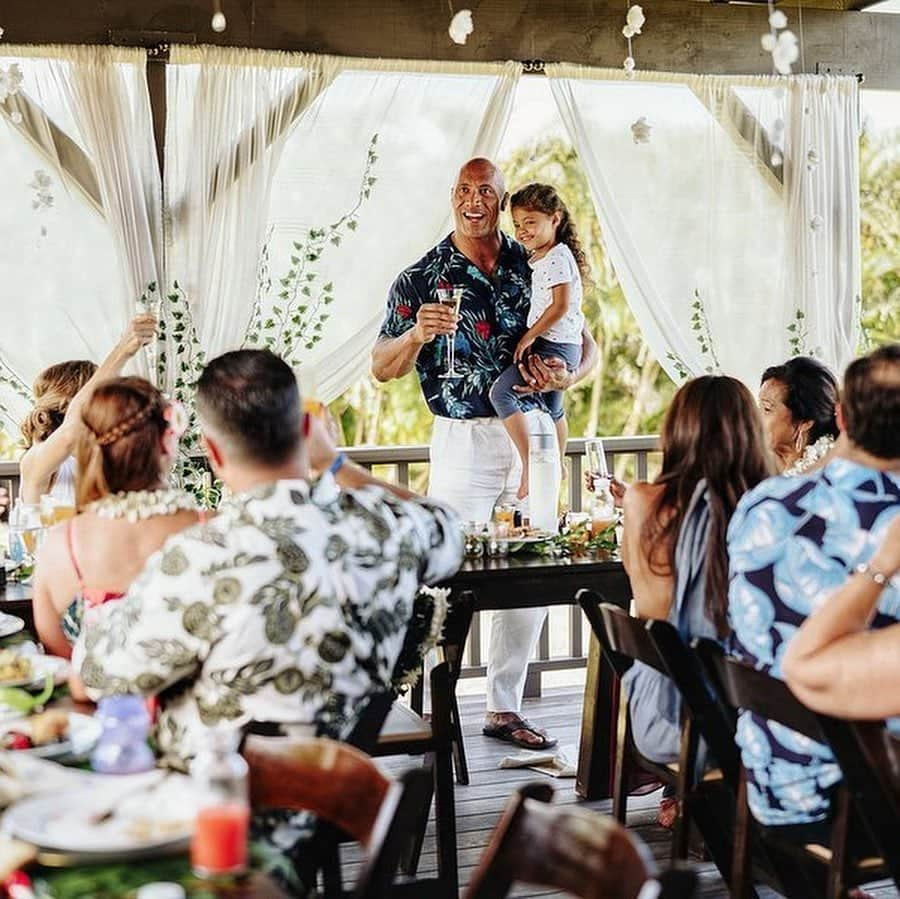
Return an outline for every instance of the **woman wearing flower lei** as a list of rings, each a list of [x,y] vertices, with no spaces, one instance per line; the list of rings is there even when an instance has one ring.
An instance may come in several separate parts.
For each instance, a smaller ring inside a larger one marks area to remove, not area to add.
[[[202,517],[191,494],[168,487],[168,478],[177,454],[178,442],[186,427],[186,415],[180,405],[168,402],[154,386],[142,378],[124,376],[98,385],[81,412],[83,428],[76,449],[78,515],[48,531],[36,562],[34,612],[39,638],[49,652],[68,658],[71,654],[71,645],[104,604],[120,599],[141,571],[147,558],[161,548],[168,537],[198,522]]]
[[[759,402],[769,449],[773,455],[776,467],[781,474],[792,476],[803,474],[824,465],[839,433],[835,411],[838,400],[838,387],[836,379],[827,367],[813,358],[797,356],[778,366],[769,367],[762,375]]]

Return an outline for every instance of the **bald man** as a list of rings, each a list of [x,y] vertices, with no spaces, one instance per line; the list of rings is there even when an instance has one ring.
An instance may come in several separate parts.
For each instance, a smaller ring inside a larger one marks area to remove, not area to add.
[[[390,291],[385,319],[372,354],[372,373],[381,382],[401,377],[416,369],[427,405],[435,417],[432,438],[429,494],[453,506],[464,520],[488,522],[497,502],[514,502],[522,468],[517,454],[488,397],[494,381],[512,361],[514,349],[525,332],[530,303],[531,273],[525,249],[499,230],[499,217],[509,200],[502,173],[489,159],[475,158],[463,165],[450,195],[455,231],[398,276]],[[483,733],[527,748],[545,749],[557,742],[519,715],[527,668],[547,609],[518,609],[493,614],[487,678],[487,711]],[[567,388],[589,373],[596,360],[596,345],[585,328],[580,366],[570,374],[560,359],[534,360],[523,374],[535,393],[524,400],[531,429],[554,434],[539,391]],[[464,288],[459,317],[436,301],[439,286]],[[448,367],[446,335],[455,334],[457,378],[440,378]]]

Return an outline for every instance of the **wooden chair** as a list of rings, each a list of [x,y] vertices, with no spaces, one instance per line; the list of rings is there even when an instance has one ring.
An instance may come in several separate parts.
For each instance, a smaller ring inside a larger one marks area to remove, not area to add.
[[[636,893],[644,879],[643,865],[627,831],[611,818],[583,808],[550,806],[554,790],[548,783],[533,783],[520,788],[509,803],[465,891],[465,899],[504,899],[516,882],[564,890],[583,899],[608,899],[612,896]],[[697,876],[690,870],[681,870],[665,875],[661,895],[670,899],[686,899],[697,895]],[[611,857],[618,861],[617,868],[610,864]]]
[[[853,825],[852,798],[846,784],[841,784],[832,794],[832,829],[828,847],[817,844],[799,845],[780,834],[778,827],[761,827],[753,820],[747,799],[746,773],[742,770],[739,777],[733,864],[733,894],[740,899],[748,894],[753,878],[751,867],[751,845],[755,840],[764,848],[767,859],[771,860],[782,890],[790,897],[825,895],[834,899],[845,895],[848,889],[886,876],[884,860],[874,855],[861,859],[850,859],[848,851],[848,836]],[[796,731],[817,742],[828,745],[829,741],[814,713],[800,703],[784,682],[726,656],[719,644],[708,640],[697,640],[694,645],[712,686],[735,711],[746,710]]]
[[[369,757],[353,747],[327,739],[250,736],[244,742],[243,753],[249,765],[250,799],[253,806],[308,811],[361,843],[365,849],[365,860],[352,895],[357,899],[378,899],[399,894],[394,882],[407,832],[430,802],[430,778],[423,769],[414,769],[405,773],[395,782],[386,777]],[[311,846],[312,854],[322,849],[320,840]]]
[[[736,774],[739,762],[727,720],[704,681],[699,666],[673,626],[667,622],[634,618],[617,606],[605,603],[599,595],[589,590],[581,590],[577,598],[602,646],[604,656],[619,679],[636,660],[670,677],[682,696],[682,737],[678,761],[666,764],[654,762],[640,753],[632,738],[627,703],[620,689],[613,805],[613,814],[620,823],[626,824],[628,785],[635,770],[646,771],[674,789],[679,809],[670,853],[673,861],[686,859],[691,824],[696,822],[711,855],[726,882],[730,882],[731,843],[728,836],[734,815],[733,806],[722,786],[722,768],[711,769],[698,776],[697,765],[701,724],[708,734],[708,744],[717,761]]]
[[[870,837],[878,848],[895,884],[900,888],[900,742],[888,732],[883,722],[851,722],[818,715],[819,723],[838,762]]]
[[[430,679],[432,711],[429,721],[405,705],[394,703],[371,751],[372,756],[424,755],[424,766],[429,771],[431,788],[434,798],[438,877],[434,880],[435,894],[456,897],[458,893],[457,849],[453,765],[454,731],[454,708],[450,666],[446,661],[432,668]],[[401,870],[408,875],[415,875],[427,825],[428,809],[426,805],[419,820],[411,827],[408,851],[401,861]]]

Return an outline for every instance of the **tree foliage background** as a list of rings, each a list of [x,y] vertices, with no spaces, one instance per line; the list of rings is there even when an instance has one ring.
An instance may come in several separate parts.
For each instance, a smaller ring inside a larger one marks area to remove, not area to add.
[[[553,184],[567,203],[592,268],[592,280],[585,284],[584,314],[598,345],[600,360],[594,374],[565,394],[571,437],[656,433],[676,387],[661,368],[638,329],[604,250],[601,229],[591,201],[589,186],[573,147],[565,139],[551,138],[533,147],[522,148],[501,162],[508,184],[515,187],[535,180]],[[860,350],[900,338],[900,133],[864,136],[861,143],[862,310],[863,333]],[[431,420],[414,374],[382,386],[370,378],[363,379],[330,406],[341,422],[347,444],[397,445],[429,442]],[[508,218],[501,225],[510,230]]]

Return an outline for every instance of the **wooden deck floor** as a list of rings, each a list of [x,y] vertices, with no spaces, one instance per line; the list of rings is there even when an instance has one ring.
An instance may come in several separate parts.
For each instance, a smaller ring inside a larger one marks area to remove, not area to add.
[[[460,876],[461,886],[465,886],[511,793],[521,784],[536,780],[549,779],[556,788],[556,804],[575,803],[574,779],[553,779],[526,769],[498,769],[498,762],[515,749],[481,735],[484,696],[462,696],[460,701],[470,773],[470,785],[456,787],[456,799]],[[558,737],[561,747],[578,747],[582,691],[569,688],[548,688],[541,699],[526,701],[525,714]],[[650,848],[662,867],[667,863],[671,834],[655,825],[655,820],[660,793],[633,798],[629,801],[628,823]],[[728,891],[712,863],[695,862],[701,876],[703,897],[726,897]],[[433,872],[436,866],[433,831],[430,825],[419,868],[423,874]],[[516,888],[512,895],[519,897],[561,897],[565,895],[534,887]],[[881,899],[900,896],[895,888],[889,884],[868,890]],[[609,813],[611,804],[609,800],[587,804],[592,808]],[[385,760],[392,770],[400,770],[411,761],[407,760]],[[776,897],[776,893],[769,891],[760,895]],[[348,881],[352,880],[352,870],[347,870]],[[350,858],[348,868],[355,867]]]

